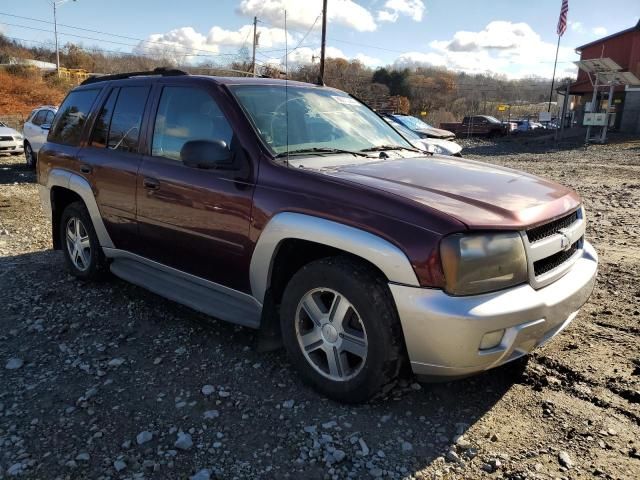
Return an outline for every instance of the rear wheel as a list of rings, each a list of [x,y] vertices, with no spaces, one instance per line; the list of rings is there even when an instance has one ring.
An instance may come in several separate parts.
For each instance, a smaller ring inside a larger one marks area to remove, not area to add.
[[[68,205],[63,211],[60,224],[60,239],[66,262],[71,274],[79,278],[91,280],[101,278],[105,270],[105,258],[99,243],[88,212],[82,202],[75,202]]]
[[[31,146],[29,142],[25,142],[24,145],[24,153],[27,167],[31,168],[35,168],[36,162],[36,155]]]
[[[294,275],[285,289],[281,307],[281,325],[283,341],[293,362],[305,381],[324,394],[338,401],[353,403],[367,400],[396,378],[404,359],[404,345],[399,321],[388,287],[377,271],[365,264],[346,257],[333,257],[315,261],[305,266]]]

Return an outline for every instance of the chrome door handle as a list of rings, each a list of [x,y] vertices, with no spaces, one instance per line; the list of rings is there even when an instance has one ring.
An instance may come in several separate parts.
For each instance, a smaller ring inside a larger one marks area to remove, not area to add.
[[[158,190],[160,187],[158,180],[150,178],[144,178],[143,181],[143,185],[145,189],[152,190]]]

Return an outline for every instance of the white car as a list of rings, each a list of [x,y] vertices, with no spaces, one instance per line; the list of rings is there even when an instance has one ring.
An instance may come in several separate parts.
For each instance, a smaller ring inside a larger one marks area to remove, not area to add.
[[[17,131],[9,127],[1,121],[0,123],[0,153],[19,154],[23,153],[23,136]]]
[[[33,110],[29,116],[23,127],[24,145],[24,150],[27,166],[34,168],[37,160],[37,155],[42,145],[46,142],[47,136],[57,110],[56,106],[47,105],[39,107]]]
[[[434,154],[455,156],[462,157],[461,153],[462,147],[458,144],[452,141],[448,140],[432,138],[423,138],[408,128],[401,124],[392,120],[385,115],[383,119],[410,142],[415,147],[421,150]]]

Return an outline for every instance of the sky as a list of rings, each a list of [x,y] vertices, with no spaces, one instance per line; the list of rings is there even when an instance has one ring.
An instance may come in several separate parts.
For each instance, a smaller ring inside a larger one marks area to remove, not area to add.
[[[327,56],[357,59],[369,67],[390,66],[434,65],[471,73],[498,73],[514,79],[530,76],[551,77],[557,40],[556,29],[562,0],[328,0]],[[316,62],[320,45],[322,0],[140,0],[64,0],[58,2],[58,30],[61,43],[72,42],[113,52],[135,52],[146,55],[156,55],[161,52],[193,64],[204,62],[225,63],[251,50],[253,16],[258,16],[259,43],[257,57],[259,63],[284,63],[286,42],[289,64]],[[568,27],[560,42],[557,77],[575,74],[575,47],[635,25],[640,18],[640,2],[636,0],[613,0],[605,4],[600,0],[569,0]],[[27,45],[53,44],[52,0],[0,0],[0,32],[9,37],[22,40]],[[287,13],[287,35],[284,29],[285,9]]]

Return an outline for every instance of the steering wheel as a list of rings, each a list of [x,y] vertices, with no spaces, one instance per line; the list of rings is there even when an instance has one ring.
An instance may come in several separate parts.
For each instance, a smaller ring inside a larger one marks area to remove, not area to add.
[[[271,120],[269,130],[270,130],[271,138],[275,140],[274,129],[274,123],[277,117],[278,112],[279,112],[282,107],[287,105],[287,103],[294,101],[299,101],[304,99],[301,97],[295,97],[286,100],[282,102],[275,108],[273,112],[273,116]],[[287,124],[287,128],[288,130],[288,126]]]

